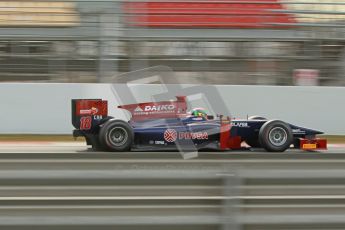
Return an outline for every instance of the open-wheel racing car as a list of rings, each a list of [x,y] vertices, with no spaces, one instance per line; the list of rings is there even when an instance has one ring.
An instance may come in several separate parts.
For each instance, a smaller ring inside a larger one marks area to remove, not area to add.
[[[307,150],[327,149],[327,143],[325,139],[315,138],[323,132],[290,124],[280,120],[269,120],[263,117],[253,116],[246,119],[231,119],[227,116],[217,115],[216,117],[206,114],[204,110],[199,108],[187,110],[186,96],[177,96],[175,101],[166,101],[121,105],[117,107],[131,112],[131,119],[127,121],[117,119],[108,115],[108,102],[101,99],[72,99],[72,124],[76,128],[73,132],[73,137],[84,136],[88,145],[91,145],[93,149],[112,151],[149,150],[173,150],[193,148],[199,150],[231,150],[243,148],[242,142],[246,142],[251,148],[263,148],[271,152],[281,152],[291,147]]]

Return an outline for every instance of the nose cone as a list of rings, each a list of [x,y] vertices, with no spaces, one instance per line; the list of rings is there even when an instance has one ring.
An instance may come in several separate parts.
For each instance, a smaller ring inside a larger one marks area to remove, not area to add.
[[[305,135],[314,135],[323,134],[324,132],[318,130],[306,128],[298,126],[292,125],[291,124],[291,128],[294,134],[295,133],[305,133]]]
[[[314,135],[323,134],[324,132],[318,130],[308,129],[307,134],[310,135]]]

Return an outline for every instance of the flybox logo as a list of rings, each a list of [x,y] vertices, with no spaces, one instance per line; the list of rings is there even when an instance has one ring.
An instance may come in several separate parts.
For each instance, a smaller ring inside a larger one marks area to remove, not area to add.
[[[80,110],[80,114],[83,115],[93,115],[97,114],[99,110],[97,109],[99,108],[93,107],[90,109],[88,109]]]

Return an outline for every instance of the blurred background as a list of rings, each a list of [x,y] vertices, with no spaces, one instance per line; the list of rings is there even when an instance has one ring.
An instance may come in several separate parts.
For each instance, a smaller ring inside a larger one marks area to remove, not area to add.
[[[345,98],[345,87],[259,87],[235,85],[339,86],[345,86],[345,0],[135,0],[0,0],[0,82],[95,83],[119,83],[128,81],[126,73],[157,66],[167,83],[232,84],[228,87],[203,85],[195,88],[205,94],[217,91],[225,100],[226,106],[239,117],[258,114],[269,118],[277,118],[300,125],[325,131],[330,144],[327,152],[300,152],[293,150],[284,154],[274,154],[257,151],[224,153],[200,153],[199,158],[184,161],[179,153],[94,153],[86,148],[84,140],[71,144],[70,98],[101,98],[109,100],[109,112],[121,102],[118,95],[132,99],[130,92],[139,99],[144,101],[167,89],[157,85],[136,86],[96,84],[0,84],[1,125],[0,138],[0,229],[13,230],[111,230],[115,229],[128,230],[217,230],[343,230],[345,225],[345,125],[344,118],[345,108],[337,103]],[[185,92],[191,88],[180,88]]]
[[[154,1],[88,0],[47,0],[37,1],[20,0],[16,1],[0,1],[0,81],[5,82],[122,82],[116,76],[128,72],[159,65],[169,66],[174,72],[174,79],[168,79],[172,83],[233,84],[345,86],[345,2],[338,0],[197,0],[178,1],[158,0]]]

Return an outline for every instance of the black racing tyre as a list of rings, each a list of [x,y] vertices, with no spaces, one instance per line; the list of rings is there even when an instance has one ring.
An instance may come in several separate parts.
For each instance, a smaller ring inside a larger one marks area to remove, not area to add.
[[[289,148],[293,140],[293,136],[292,131],[290,126],[284,122],[279,120],[270,120],[265,123],[260,129],[259,134],[259,141],[262,147],[266,149],[267,151],[272,152],[282,152]]]
[[[99,139],[100,143],[106,150],[113,151],[129,151],[133,142],[134,136],[134,134],[132,128],[127,122],[120,120],[108,120],[101,128],[99,134]]]
[[[104,150],[101,145],[99,140],[98,136],[94,135],[89,135],[91,136],[85,136],[85,137],[87,144],[87,145],[91,145],[92,146],[92,150],[96,151],[100,151]]]
[[[248,145],[254,148],[260,148],[261,146],[260,141],[259,143],[258,137],[256,134],[255,137],[247,138],[245,141]],[[255,115],[248,117],[248,120],[267,120],[266,118],[261,116]]]

